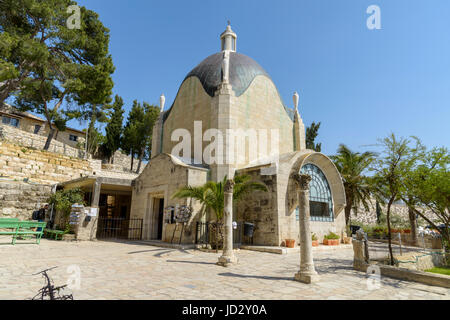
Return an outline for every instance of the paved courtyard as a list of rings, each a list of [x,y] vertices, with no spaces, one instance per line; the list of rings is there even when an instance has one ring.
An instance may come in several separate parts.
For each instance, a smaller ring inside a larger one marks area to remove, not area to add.
[[[44,283],[41,275],[31,275],[44,269],[57,266],[59,267],[49,272],[56,285],[65,284],[70,274],[66,271],[69,265],[78,265],[81,271],[81,288],[72,290],[75,299],[268,299],[414,299],[450,299],[450,289],[430,286],[387,278],[382,278],[380,287],[369,291],[366,274],[352,270],[353,250],[348,248],[329,251],[318,251],[314,253],[317,270],[321,276],[321,281],[315,284],[309,285],[293,281],[293,276],[298,270],[299,258],[297,254],[280,255],[268,253],[241,250],[237,253],[240,261],[238,265],[227,268],[220,267],[215,264],[219,255],[195,250],[176,250],[129,242],[72,242],[54,241],[43,239],[40,246],[34,244],[0,245],[0,299],[28,299],[34,296]]]

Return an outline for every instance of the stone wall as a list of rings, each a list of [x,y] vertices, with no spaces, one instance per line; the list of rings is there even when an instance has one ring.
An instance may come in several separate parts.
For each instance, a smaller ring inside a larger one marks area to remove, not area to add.
[[[40,209],[43,204],[46,203],[51,193],[52,187],[48,185],[36,184],[31,184],[22,182],[8,181],[4,181],[0,180],[0,217],[14,218],[18,218],[22,220],[27,220],[31,219],[33,211]]]
[[[130,172],[131,168],[131,156],[125,154],[118,150],[114,153],[113,160],[113,164],[116,168],[116,172],[118,170],[126,172]],[[140,159],[134,159],[133,166],[133,172],[136,172],[138,166],[139,160]],[[139,174],[143,171],[147,163],[143,161],[140,170]],[[106,164],[104,160],[103,162]]]
[[[252,181],[258,181],[263,183],[268,187],[268,192],[256,191],[252,192],[243,198],[240,202],[235,205],[235,210],[234,220],[241,222],[249,222],[255,224],[255,229],[253,239],[253,244],[258,245],[269,245],[276,246],[280,245],[279,240],[279,230],[277,212],[277,175],[271,175],[264,176],[260,174],[260,168],[255,168],[257,169],[241,172],[251,176]]]
[[[94,171],[90,161],[71,157],[49,152],[27,148],[4,141],[0,141],[0,175],[13,180],[22,181],[26,179],[31,182],[40,184],[49,185],[70,180],[79,178],[84,176],[91,175]]]
[[[46,141],[46,136],[35,134],[12,127],[7,125],[2,125],[0,122],[0,140],[5,140],[10,142],[24,147],[28,147],[41,150],[43,149]],[[69,145],[69,144],[61,142],[54,138],[51,143],[48,151],[50,152],[57,153],[71,157],[82,158],[84,157],[84,151]],[[64,136],[60,131],[59,136]]]

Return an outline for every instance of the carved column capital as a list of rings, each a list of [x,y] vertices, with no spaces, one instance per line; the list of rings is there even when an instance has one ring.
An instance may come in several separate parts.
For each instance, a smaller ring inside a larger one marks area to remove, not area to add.
[[[311,176],[306,174],[303,174],[295,173],[291,175],[291,177],[295,182],[300,190],[309,190],[309,184],[311,180]]]
[[[230,179],[228,179],[225,184],[224,188],[224,192],[227,193],[233,193],[234,183],[235,185],[234,180]]]

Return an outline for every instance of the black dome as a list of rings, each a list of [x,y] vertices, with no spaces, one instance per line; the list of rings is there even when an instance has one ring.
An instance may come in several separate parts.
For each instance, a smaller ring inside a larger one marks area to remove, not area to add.
[[[256,76],[260,75],[264,75],[270,78],[266,72],[258,63],[248,56],[234,52],[230,52],[230,65],[229,76],[233,91],[237,97],[244,93]],[[205,91],[212,97],[222,81],[222,71],[223,51],[210,56],[205,59],[190,72],[184,79],[195,76],[200,80]]]

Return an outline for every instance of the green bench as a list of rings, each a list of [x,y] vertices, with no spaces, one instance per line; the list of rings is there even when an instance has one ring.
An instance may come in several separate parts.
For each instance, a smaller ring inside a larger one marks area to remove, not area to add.
[[[44,232],[49,238],[54,237],[56,241],[57,239],[58,241],[58,236],[59,236],[61,240],[63,236],[66,232],[65,231],[57,230],[48,229],[44,229]]]
[[[4,218],[0,220],[0,235],[12,235],[12,243],[14,246],[18,237],[25,237],[35,235],[36,237],[36,243],[39,244],[43,234],[45,226],[46,226],[46,222],[28,221],[21,221],[17,219],[10,218]],[[37,231],[38,228],[41,228],[41,230]],[[11,230],[4,230],[9,229]]]

